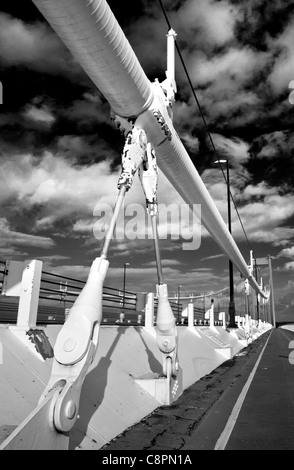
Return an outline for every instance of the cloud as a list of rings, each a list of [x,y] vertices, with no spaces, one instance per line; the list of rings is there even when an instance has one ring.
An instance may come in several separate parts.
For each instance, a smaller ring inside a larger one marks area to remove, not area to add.
[[[86,280],[88,276],[90,270],[91,264],[88,265],[90,266],[80,265],[60,265],[57,267],[53,269],[55,269],[54,273],[59,275],[71,277],[78,280]]]
[[[294,271],[294,261],[292,261],[285,263],[286,264],[282,267],[278,267],[277,270],[278,271],[282,271],[286,272],[290,271]]]
[[[294,238],[294,228],[284,225],[287,221],[294,213],[294,195],[289,194],[285,195],[271,194],[264,197],[263,201],[257,202],[250,202],[239,209],[240,216],[246,229],[247,234],[252,241],[273,243],[276,247]],[[244,238],[239,222],[235,219],[232,230],[236,239],[240,239]]]
[[[276,256],[279,258],[290,258],[294,259],[294,246],[293,246],[289,248],[285,248]]]
[[[38,257],[38,259],[44,262],[48,265],[50,265],[55,262],[64,261],[62,260],[70,259],[70,257],[62,255],[60,255],[54,254],[56,255],[44,256]]]
[[[181,262],[175,259],[163,259],[162,262],[162,266],[178,266],[182,264]],[[141,266],[150,267],[156,267],[156,261],[151,261],[147,263],[145,263]]]
[[[200,261],[204,261],[217,259],[223,257],[227,256],[224,254],[216,254],[218,255],[214,255],[206,257],[200,259]]]
[[[104,123],[108,118],[109,124],[111,123],[110,119],[109,104],[103,99],[101,95],[95,94],[92,92],[85,92],[82,97],[73,101],[67,108],[59,109],[59,113],[62,117],[78,121],[82,124],[85,120],[89,121],[90,120],[97,123]]]
[[[43,230],[51,230],[61,224],[72,228],[71,237],[81,236],[94,237],[93,230],[99,231],[106,225],[103,219],[100,223],[97,217],[102,209],[106,204],[110,211],[111,216],[117,192],[118,171],[112,172],[109,160],[87,165],[79,165],[58,153],[46,152],[39,157],[30,154],[10,155],[9,158],[0,160],[0,195],[3,205],[3,212],[8,205],[13,207],[12,214],[16,217],[25,212],[35,232]],[[179,240],[182,236],[187,243],[194,237],[200,238],[199,225],[191,214],[188,207],[161,172],[160,175],[158,200],[159,200],[160,214],[158,228],[161,239],[168,239],[172,236]],[[152,243],[152,234],[151,223],[146,211],[144,195],[137,175],[132,190],[127,193],[125,204],[125,221],[116,225],[121,232],[121,238],[131,240],[139,238],[147,240],[148,244]],[[67,144],[80,145],[80,151],[84,143],[78,136],[72,143],[69,138]]]
[[[248,143],[236,137],[227,138],[219,134],[211,134],[217,153],[217,154],[220,159],[225,158],[229,160],[231,164],[238,166],[238,165],[243,164],[250,158],[249,149],[250,147]],[[226,165],[222,164],[223,169],[226,170]]]
[[[255,139],[254,144],[257,150],[255,155],[259,158],[263,158],[270,159],[277,157],[278,158],[289,156],[289,153],[293,147],[294,141],[294,137],[291,132],[283,130],[284,131],[276,131],[266,134],[264,134]]]
[[[166,266],[163,270],[164,279],[168,286],[169,295],[175,294],[179,285],[182,285],[182,293],[186,293],[195,292],[195,286],[197,286],[197,290],[209,286],[213,286],[217,289],[222,281],[219,275],[215,275],[212,269],[209,268],[200,270],[196,269],[182,271],[170,266]],[[145,267],[147,266],[133,267],[132,265],[127,268],[127,278],[128,290],[133,291],[132,286],[136,286],[136,290],[143,291],[154,292],[157,281],[156,268],[151,266]],[[107,276],[106,285],[112,284],[121,287],[122,275],[122,267],[110,267]]]
[[[231,191],[237,204],[239,213],[249,239],[256,242],[263,242],[272,243],[276,246],[282,245],[286,243],[294,237],[294,230],[291,226],[287,226],[287,223],[294,214],[294,195],[291,193],[285,193],[278,187],[270,187],[263,181],[255,185],[247,183],[246,178],[243,179],[239,177],[239,172],[233,169],[230,173]],[[220,171],[215,169],[211,169],[203,171],[202,178],[224,220],[227,221],[227,188],[223,177]],[[244,234],[236,212],[232,207],[232,231],[234,238],[238,241],[244,241]],[[206,236],[204,231],[201,236]]]
[[[234,29],[240,10],[225,0],[221,2],[210,0],[189,0],[184,2],[173,2],[169,5],[165,5],[168,11],[169,19],[177,35],[177,40],[189,65],[189,61],[195,60],[195,51],[200,50],[211,52],[218,47],[223,47],[234,38]],[[165,33],[166,25],[159,4],[155,2],[144,2],[144,14],[124,27],[125,33],[139,60],[147,74],[164,75],[164,66],[161,61],[166,55],[166,42]],[[182,81],[183,75],[181,67],[177,67],[177,80]]]
[[[0,11],[0,62],[6,66],[25,66],[36,71],[57,75],[61,74],[70,77],[76,77],[81,75],[81,68],[73,59],[65,47],[47,24],[38,22],[29,24]]]
[[[44,105],[40,107],[32,106],[33,105],[28,105],[23,113],[24,118],[27,119],[46,125],[49,127],[55,122],[55,118],[47,106]]]
[[[26,233],[19,232],[15,230],[11,229],[10,225],[6,218],[0,217],[0,249],[3,250],[2,253],[12,250],[12,254],[14,254],[13,247],[17,246],[36,247],[40,248],[45,249],[53,248],[55,245],[54,241],[49,237],[38,236]],[[20,254],[18,251],[16,254]]]
[[[204,56],[203,53],[199,53],[194,63],[194,67],[190,70],[195,84],[208,86],[213,81],[216,85],[220,83],[220,91],[228,91],[229,86],[232,87],[232,91],[236,91],[236,88],[240,87],[253,78],[254,75],[264,66],[268,59],[268,55],[264,53],[258,53],[247,47],[235,49],[233,47],[221,54],[217,54],[212,58]]]
[[[1,247],[0,245],[0,257],[1,261],[4,261],[8,259],[14,259],[14,260],[19,258],[23,260],[23,259],[27,259],[29,258],[29,254],[27,252],[21,251],[16,248],[12,246],[8,247]]]
[[[255,199],[263,198],[262,199],[266,196],[276,195],[277,193],[277,188],[271,187],[269,187],[263,180],[262,182],[257,184],[258,185],[248,184],[244,189],[244,191],[242,191],[242,200]]]
[[[114,161],[115,157],[115,152],[110,147],[108,143],[100,136],[96,134],[82,135],[64,135],[57,138],[56,147],[55,152],[68,160],[72,164],[89,165],[100,162],[103,160],[107,160],[110,162]]]
[[[193,45],[197,34],[197,40],[200,44],[207,43],[218,46],[223,45],[233,38],[235,25],[239,14],[238,9],[225,0],[221,2],[210,0],[189,0],[184,3],[182,7],[177,12],[172,15],[174,22],[184,29],[187,35],[191,40]]]
[[[269,81],[275,93],[280,93],[286,91],[288,88],[289,82],[294,79],[294,52],[293,48],[294,38],[294,21],[292,20],[287,27],[283,32],[278,38],[271,41],[271,46],[279,50],[279,54],[276,60],[271,73],[268,78]]]
[[[35,228],[41,229],[52,227],[58,220],[78,214],[91,214],[95,203],[107,195],[113,197],[113,188],[116,188],[117,175],[111,174],[109,163],[105,162],[98,163],[91,166],[74,166],[60,155],[46,152],[40,159],[29,154],[12,156],[6,161],[0,161],[0,180],[1,184],[0,191],[2,202],[7,202],[15,201],[15,211],[30,210],[38,206],[38,217],[35,223]]]

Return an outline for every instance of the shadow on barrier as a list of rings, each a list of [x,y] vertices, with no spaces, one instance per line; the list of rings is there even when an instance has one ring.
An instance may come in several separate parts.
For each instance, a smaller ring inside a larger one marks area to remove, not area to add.
[[[125,333],[126,329],[124,328],[118,328],[116,337],[106,355],[106,356],[100,358],[98,363],[95,368],[88,373],[85,379],[82,387],[79,410],[80,418],[71,432],[69,443],[69,450],[73,450],[80,445],[85,437],[91,419],[103,401],[104,396],[107,385],[108,374],[112,363],[111,357],[119,341],[121,336]]]
[[[163,368],[163,367],[161,363],[155,356],[148,346],[146,342],[143,337],[141,329],[135,329],[135,330],[138,334],[141,340],[144,345],[148,358],[148,361],[151,372],[155,373],[162,374]]]

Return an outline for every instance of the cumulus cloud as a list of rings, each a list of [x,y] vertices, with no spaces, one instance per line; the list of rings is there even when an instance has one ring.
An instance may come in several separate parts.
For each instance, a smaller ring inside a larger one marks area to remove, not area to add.
[[[97,123],[105,122],[106,119],[108,119],[110,125],[110,112],[108,103],[104,100],[103,100],[101,95],[96,94],[89,92],[85,92],[81,98],[75,100],[67,107],[63,109],[59,109],[59,116],[78,121],[89,120],[95,121]]]
[[[242,200],[257,199],[262,199],[266,196],[274,195],[277,194],[277,188],[273,187],[269,187],[263,180],[262,182],[257,184],[257,185],[250,184],[246,185],[246,186],[242,192]]]
[[[278,158],[289,157],[293,147],[294,142],[294,138],[293,133],[287,130],[279,130],[267,134],[263,134],[254,140],[254,145],[256,148],[256,156],[259,158],[271,159],[276,157]]]
[[[292,136],[289,103],[281,102],[293,66],[291,49],[294,24],[283,15],[276,15],[275,27],[272,21],[276,12],[281,12],[283,2],[272,2],[261,7],[258,0],[236,2],[209,0],[191,0],[173,2],[165,2],[172,23],[178,34],[177,38],[210,129],[220,157],[228,157],[230,161],[231,190],[238,204],[240,214],[250,240],[254,242],[265,242],[286,247],[294,237],[294,231],[289,221],[293,214],[292,168],[290,160],[294,143]],[[34,93],[17,113],[0,114],[0,124],[13,131],[11,141],[16,149],[28,141],[28,146],[6,153],[7,145],[3,145],[0,163],[0,196],[2,204],[0,214],[8,221],[8,212],[15,216],[26,213],[35,231],[48,229],[48,233],[62,233],[63,226],[72,227],[71,238],[82,238],[84,248],[100,249],[100,242],[93,237],[93,208],[97,202],[113,204],[117,193],[118,169],[114,170],[117,142],[107,143],[105,135],[96,136],[107,128],[108,106],[98,93],[87,91],[56,104],[55,99],[34,101]],[[0,12],[0,63],[5,68],[19,65],[29,70],[66,77],[80,85],[81,69],[46,23],[27,23]],[[212,162],[210,153],[204,154],[201,140],[203,124],[183,71],[177,58],[178,101],[174,106],[175,126],[185,145],[203,172],[202,177],[226,222],[227,218],[226,186],[219,168],[209,168]],[[125,20],[127,34],[148,76],[163,78],[166,65],[166,25],[156,2],[143,0],[144,15]],[[175,262],[165,267],[171,283],[186,283],[192,288],[195,282],[216,282],[211,272],[181,272],[180,266]],[[112,245],[110,253],[121,257],[136,253],[145,254],[152,250],[151,240],[123,240]],[[160,173],[159,203],[180,205],[183,201]],[[137,179],[125,202],[146,204]],[[75,266],[62,266],[63,273],[87,275],[88,268],[81,265],[78,259]],[[244,241],[244,235],[236,214],[233,209],[233,234],[237,241]],[[131,279],[135,284],[138,277],[144,281],[144,269],[132,266]],[[178,240],[172,246],[162,242],[162,249],[168,252],[168,263],[171,251],[182,249]],[[148,269],[150,287],[154,279],[154,262]],[[282,257],[288,255],[291,264],[290,248],[284,248]],[[62,258],[48,259],[46,263],[63,262]],[[284,172],[277,172],[279,161],[283,161]],[[12,223],[7,222],[9,232],[17,232]],[[262,31],[262,24],[271,24],[272,29]],[[177,232],[177,224],[170,224],[170,232]],[[138,231],[145,236],[145,227],[139,224]],[[118,272],[110,271],[110,279],[114,280]],[[53,126],[57,131],[48,142]],[[159,228],[160,232],[166,228],[163,222]],[[287,172],[288,186],[283,185]],[[35,133],[39,129],[44,131],[43,135]],[[221,255],[206,257],[212,260]],[[11,249],[5,244],[3,250]],[[208,235],[202,231],[202,238]]]
[[[58,271],[56,270],[55,269],[54,274],[55,272],[60,275],[71,277],[78,280],[86,280],[88,276],[90,269],[91,265],[89,262],[89,266],[83,265],[69,265],[63,264],[58,266]]]
[[[193,44],[196,32],[198,40],[202,43],[210,43],[213,45],[223,45],[233,38],[236,21],[239,15],[238,8],[234,7],[226,0],[219,2],[211,0],[191,0],[184,2],[182,8],[172,15],[174,22],[184,29],[191,40]]]
[[[118,171],[111,172],[109,160],[87,165],[77,165],[74,161],[64,158],[61,153],[54,154],[46,152],[38,158],[30,154],[20,155],[12,155],[7,159],[0,160],[0,195],[4,205],[13,205],[13,215],[19,215],[24,209],[27,214],[31,213],[30,222],[35,231],[54,229],[60,223],[67,221],[67,225],[71,226],[73,230],[71,236],[93,236],[94,229],[104,236],[109,220],[96,221],[105,205],[109,211],[107,215],[111,216],[117,192]],[[195,236],[199,239],[199,224],[190,212],[188,207],[161,172],[158,198],[160,206],[159,229],[160,238],[167,239],[176,237],[188,242]],[[147,216],[143,192],[138,177],[136,177],[131,191],[127,193],[122,219],[117,225],[120,237],[130,239],[152,239],[152,230],[150,220]],[[72,142],[73,146],[80,142],[77,136]]]
[[[240,214],[247,233],[252,241],[272,243],[276,246],[283,244],[294,238],[294,229],[290,226],[284,226],[284,225],[294,213],[294,196],[290,194],[284,196],[275,194],[270,194],[261,201],[259,202],[250,202],[238,210]],[[242,233],[240,225],[236,219],[233,223],[233,233],[238,240],[242,237]]]
[[[205,261],[217,259],[222,257],[226,257],[225,256],[224,254],[219,254],[215,255],[212,255],[207,257],[201,258],[200,262],[201,261]]]
[[[220,159],[225,158],[229,160],[231,164],[236,165],[243,164],[250,158],[249,151],[250,147],[248,143],[238,138],[234,137],[228,138],[223,136],[219,134],[215,134],[211,133],[217,153]]]
[[[208,86],[211,82],[216,82],[221,83],[222,89],[232,87],[234,90],[244,84],[254,76],[265,64],[268,59],[268,55],[264,53],[257,53],[248,47],[244,48],[230,49],[222,54],[215,55],[213,58],[206,57],[201,53],[196,54],[194,65],[191,72],[195,84]]]
[[[28,105],[24,111],[23,114],[24,118],[27,119],[46,125],[50,127],[55,121],[55,117],[54,116],[51,112],[48,107],[44,105],[39,107],[31,105]]]
[[[168,285],[170,295],[176,294],[179,283],[182,285],[182,292],[195,292],[195,284],[198,290],[200,285],[201,285],[203,289],[213,285],[218,286],[222,283],[223,279],[219,275],[215,275],[212,269],[194,270],[195,269],[183,271],[174,267],[168,266],[164,266],[164,275],[165,281]],[[128,289],[132,290],[131,286],[135,285],[137,290],[154,292],[157,281],[156,272],[156,268],[151,266],[139,266],[133,267],[132,265],[128,267],[127,274],[127,279]],[[107,275],[106,282],[107,285],[112,284],[121,287],[122,271],[122,267],[110,267]]]
[[[288,272],[289,271],[294,271],[294,261],[289,261],[291,262],[286,262],[283,267],[278,267],[277,270],[280,271]]]
[[[55,222],[76,213],[85,214],[91,214],[95,203],[100,199],[112,193],[117,181],[117,175],[112,175],[107,161],[89,166],[78,167],[73,165],[59,155],[54,155],[48,152],[40,158],[29,155],[17,155],[6,160],[0,162],[1,172],[0,176],[1,186],[0,191],[2,202],[14,200],[16,204],[15,209],[20,211],[24,208],[28,210],[38,206],[38,218],[35,224],[38,229],[53,226]]]
[[[162,262],[162,266],[178,266],[182,264],[180,261],[173,259],[163,259]],[[150,261],[152,262],[145,263],[141,266],[150,267],[156,267],[156,261]]]
[[[277,257],[281,258],[290,258],[294,259],[294,246],[288,248],[284,248],[277,256]]]
[[[45,249],[53,248],[55,244],[51,237],[46,237],[38,236],[31,234],[25,233],[14,230],[10,225],[7,219],[1,216],[0,221],[0,248],[1,252],[5,255],[10,254],[20,254],[20,252],[14,250],[14,247],[22,246],[25,247],[36,247],[40,248]]]
[[[280,50],[280,52],[277,58],[271,73],[268,79],[271,84],[272,88],[276,93],[280,93],[287,90],[290,81],[294,79],[294,52],[293,48],[294,38],[294,21],[292,21],[283,32],[277,39],[271,41],[271,45]]]
[[[248,184],[246,180],[239,177],[237,172],[233,168],[230,172],[231,191],[237,204],[239,213],[249,239],[256,242],[263,242],[272,243],[277,246],[285,244],[294,237],[294,230],[291,226],[287,226],[287,223],[294,214],[294,194],[281,192],[279,187],[269,187],[265,181],[255,184]],[[227,188],[223,177],[220,171],[215,169],[210,169],[203,172],[202,177],[214,201],[224,220],[227,221]],[[232,230],[234,237],[237,241],[244,241],[244,233],[235,210],[232,205]]]
[[[0,62],[7,66],[25,66],[37,71],[50,73],[55,75],[62,74],[68,76],[76,76],[81,74],[81,68],[74,60],[58,38],[49,27],[46,23],[40,23],[38,22],[30,24],[0,11]]]

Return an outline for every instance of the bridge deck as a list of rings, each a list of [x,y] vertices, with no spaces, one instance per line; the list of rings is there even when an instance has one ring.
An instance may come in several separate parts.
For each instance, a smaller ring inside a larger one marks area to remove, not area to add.
[[[224,363],[214,371],[187,389],[172,407],[160,407],[149,417],[127,431],[103,448],[108,451],[121,449],[146,450],[212,450],[217,448],[221,450],[294,450],[294,397],[293,393],[294,377],[294,365],[289,363],[289,342],[294,339],[294,331],[279,328],[267,332],[232,359]]]

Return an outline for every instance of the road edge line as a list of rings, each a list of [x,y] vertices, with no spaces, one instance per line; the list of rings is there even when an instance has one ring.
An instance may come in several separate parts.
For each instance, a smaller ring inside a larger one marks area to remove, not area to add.
[[[250,374],[239,396],[229,417],[226,425],[215,445],[214,450],[225,450],[225,448],[233,430],[242,407],[244,401],[261,359],[273,331],[272,330],[258,358],[253,369]]]

